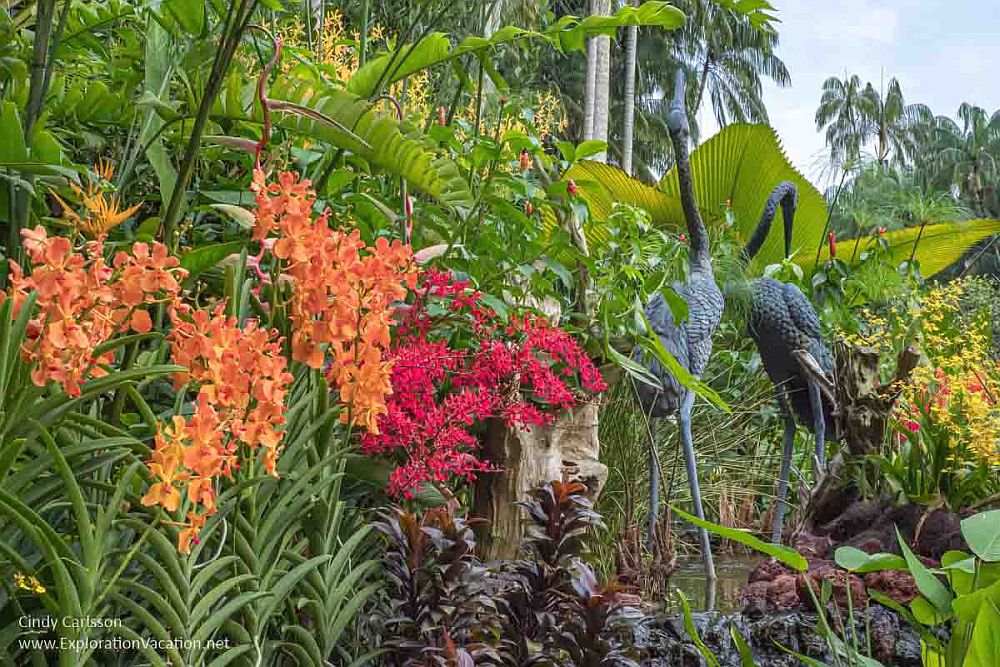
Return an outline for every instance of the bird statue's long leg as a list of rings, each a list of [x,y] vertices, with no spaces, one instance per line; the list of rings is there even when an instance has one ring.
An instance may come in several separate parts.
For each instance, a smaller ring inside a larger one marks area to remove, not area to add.
[[[825,426],[826,424],[820,386],[816,381],[810,378],[808,382],[810,404],[813,420],[815,439],[815,452],[816,460],[819,466],[818,474],[821,470],[825,468]]]
[[[683,396],[679,414],[680,435],[695,513],[698,518],[704,520],[705,518],[698,479],[698,474],[691,430],[691,416],[695,395],[692,390],[685,390]],[[705,568],[706,577],[714,583],[716,576],[713,557],[708,532],[703,528],[699,528],[699,535]]]
[[[776,391],[781,413],[785,423],[780,466],[778,485],[772,529],[772,543],[781,544],[784,518],[787,508],[787,495],[794,445],[794,440],[796,428],[795,420],[789,405],[784,388],[778,387]]]

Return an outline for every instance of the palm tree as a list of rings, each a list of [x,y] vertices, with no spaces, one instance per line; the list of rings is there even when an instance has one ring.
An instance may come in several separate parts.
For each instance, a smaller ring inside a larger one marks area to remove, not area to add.
[[[915,133],[921,124],[934,116],[928,107],[922,104],[906,104],[902,91],[897,79],[893,77],[884,96],[868,82],[861,96],[861,104],[867,137],[875,143],[875,156],[879,163],[885,165],[891,155],[898,164],[905,164],[914,153],[915,143]]]
[[[603,35],[589,39],[588,43],[585,105],[584,138],[607,142],[610,96],[610,38]],[[590,0],[591,15],[610,15],[610,0]],[[602,153],[594,158],[602,161],[606,158],[606,154]]]
[[[790,75],[784,63],[775,53],[779,37],[774,30],[757,28],[745,15],[709,0],[688,0],[678,4],[689,16],[677,53],[678,59],[688,71],[688,77],[697,83],[697,91],[692,110],[695,114],[700,109],[707,92],[712,104],[713,113],[720,127],[732,122],[769,122],[762,96],[762,77],[768,77],[781,87],[790,85]]]
[[[826,144],[831,148],[831,160],[836,161],[845,161],[854,160],[860,157],[861,148],[865,142],[864,108],[861,98],[863,90],[861,81],[857,74],[842,80],[836,77],[830,77],[823,84],[820,104],[815,116],[817,130],[825,129]]]
[[[905,164],[915,153],[920,127],[933,117],[928,107],[921,104],[906,104],[900,85],[894,77],[890,81],[884,95],[869,82],[863,87],[857,74],[842,80],[834,76],[824,81],[822,96],[815,117],[818,131],[826,128],[826,142],[831,150],[831,161],[856,160],[866,145],[873,144],[875,160],[885,167],[890,157],[900,164]]]
[[[997,163],[1000,158],[1000,110],[990,117],[984,109],[964,102],[958,110],[958,117],[962,125],[947,117],[937,117],[934,122],[933,142],[936,149],[934,156],[938,172],[946,176],[950,184],[956,184],[962,193],[970,199],[977,213],[985,216],[984,192],[988,184],[996,183],[1000,174]]]

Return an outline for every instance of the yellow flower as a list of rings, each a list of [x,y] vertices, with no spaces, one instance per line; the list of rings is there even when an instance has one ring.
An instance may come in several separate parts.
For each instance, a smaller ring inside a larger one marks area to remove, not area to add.
[[[14,580],[19,589],[30,591],[38,595],[44,594],[47,590],[34,575],[25,575],[17,571],[14,575]]]

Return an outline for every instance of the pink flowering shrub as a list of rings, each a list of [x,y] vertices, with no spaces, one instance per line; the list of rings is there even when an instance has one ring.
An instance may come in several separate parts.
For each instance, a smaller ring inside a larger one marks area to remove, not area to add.
[[[463,281],[455,281],[446,273],[430,272],[423,277],[415,304],[402,308],[397,333],[389,353],[392,364],[392,393],[387,403],[388,412],[378,418],[378,431],[364,435],[361,446],[366,454],[389,456],[400,464],[390,475],[389,494],[410,498],[427,483],[446,483],[456,480],[471,481],[489,466],[478,458],[476,427],[491,419],[499,419],[511,427],[523,428],[551,424],[558,410],[575,407],[590,392],[602,392],[607,386],[594,364],[573,337],[544,319],[530,314],[505,321],[483,302],[482,295]]]

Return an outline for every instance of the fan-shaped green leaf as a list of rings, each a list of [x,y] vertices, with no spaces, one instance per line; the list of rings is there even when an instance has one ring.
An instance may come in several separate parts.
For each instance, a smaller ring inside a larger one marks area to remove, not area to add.
[[[769,126],[754,124],[736,124],[728,126],[693,151],[691,158],[695,194],[706,225],[723,224],[724,205],[728,200],[735,219],[736,232],[741,239],[747,241],[757,225],[771,191],[781,182],[790,181],[798,187],[798,201],[791,250],[816,249],[826,224],[827,210],[824,198],[792,165],[785,154],[775,130]],[[783,245],[780,221],[776,220],[771,232],[754,261],[754,266],[761,267],[782,261]],[[680,197],[676,169],[672,169],[657,186],[669,195]]]
[[[977,219],[966,221],[946,222],[925,226],[922,235],[919,227],[911,227],[886,233],[883,238],[889,242],[891,262],[897,264],[909,259],[916,243],[918,247],[914,257],[919,262],[922,274],[929,278],[955,263],[975,244],[1000,233],[1000,219]],[[876,238],[868,237],[837,242],[837,258],[846,261],[860,262],[865,250],[875,248]],[[815,260],[815,244],[812,253],[803,253],[795,259],[801,265],[811,267]],[[820,257],[821,263],[830,258],[829,246],[823,242]]]
[[[696,199],[707,226],[725,225],[724,208],[728,201],[734,215],[737,236],[745,241],[749,239],[757,225],[771,191],[781,182],[790,181],[798,186],[799,199],[792,239],[792,251],[817,248],[826,225],[827,211],[823,196],[789,162],[773,129],[764,125],[736,124],[727,127],[692,152],[691,159]],[[646,210],[654,225],[684,231],[685,221],[680,202],[676,170],[671,170],[655,189],[613,167],[600,163],[583,161],[576,164],[566,174],[566,178],[573,179],[590,206],[591,216],[586,231],[589,240],[596,249],[608,240],[607,232],[600,223],[612,213],[614,202],[623,202]],[[759,272],[764,266],[779,262],[783,256],[783,237],[780,220],[775,220],[771,233],[754,260],[754,267]]]

